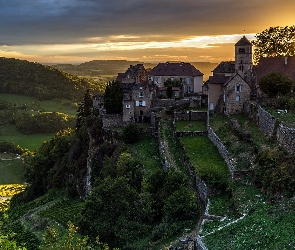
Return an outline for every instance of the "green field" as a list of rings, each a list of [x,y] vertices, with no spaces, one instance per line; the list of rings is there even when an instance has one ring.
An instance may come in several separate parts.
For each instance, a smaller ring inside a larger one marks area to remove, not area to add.
[[[0,100],[15,104],[19,106],[22,105],[26,105],[27,112],[34,113],[38,111],[45,112],[59,112],[64,113],[70,115],[76,115],[77,113],[78,106],[76,103],[72,103],[68,100],[51,100],[39,101],[37,98],[33,97],[15,94],[1,93],[0,94]]]
[[[39,134],[25,135],[21,133],[15,129],[15,126],[11,125],[10,125],[0,128],[0,140],[7,141],[9,141],[16,145],[19,145],[20,147],[30,149],[28,150],[33,151],[41,146],[44,141],[48,141],[52,138],[54,137],[55,133],[51,134]]]
[[[23,168],[23,164],[21,160],[20,159],[16,160],[2,160],[1,158],[0,163],[0,184],[20,184],[24,183]]]
[[[36,114],[39,112],[58,112],[67,114],[73,116],[77,114],[78,105],[76,103],[72,103],[68,100],[54,100],[38,101],[38,99],[33,97],[20,95],[16,94],[0,93],[0,101],[5,101],[10,103],[16,106],[16,107],[25,105],[25,111],[32,114]],[[4,140],[9,141],[23,148],[26,148],[32,151],[40,147],[43,142],[49,140],[53,137],[55,133],[45,134],[37,134],[25,135],[16,130],[15,125],[7,125],[0,128],[0,140]]]
[[[206,131],[207,129],[206,125],[206,121],[177,121],[176,124],[176,131]]]

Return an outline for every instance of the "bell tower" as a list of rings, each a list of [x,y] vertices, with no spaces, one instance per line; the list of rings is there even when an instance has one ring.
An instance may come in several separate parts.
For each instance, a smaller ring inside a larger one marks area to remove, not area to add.
[[[252,45],[250,41],[244,36],[235,44],[235,70],[240,76],[244,78],[244,80],[248,82],[249,81],[251,80],[251,74],[253,65],[252,60]]]

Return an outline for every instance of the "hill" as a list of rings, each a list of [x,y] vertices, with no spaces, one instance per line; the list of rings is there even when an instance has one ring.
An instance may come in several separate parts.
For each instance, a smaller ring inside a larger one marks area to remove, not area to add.
[[[94,61],[85,62],[78,65],[68,64],[56,64],[51,66],[56,68],[75,75],[81,76],[88,77],[109,76],[115,76],[119,73],[125,72],[130,65],[143,64],[146,69],[155,67],[159,63],[153,62],[155,63],[149,63],[138,61],[116,60],[92,60]],[[203,62],[191,62],[191,64],[201,71],[204,75],[204,80],[207,80],[212,71],[217,65],[217,63]]]
[[[61,99],[76,100],[80,100],[86,90],[89,89],[93,92],[98,92],[103,90],[104,86],[99,86],[89,79],[84,79],[59,70],[52,67],[33,62],[11,58],[0,57],[0,93],[10,93],[19,94],[36,97],[40,100]]]

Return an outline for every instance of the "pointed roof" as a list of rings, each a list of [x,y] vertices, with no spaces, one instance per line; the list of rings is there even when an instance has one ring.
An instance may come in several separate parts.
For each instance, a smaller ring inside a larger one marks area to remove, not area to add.
[[[156,66],[150,71],[149,70],[148,75],[155,76],[192,76],[190,77],[198,76],[202,76],[203,74],[191,64],[189,63],[179,62],[181,63],[175,63],[167,62],[165,63],[160,63]]]
[[[234,78],[238,77],[244,82],[248,85],[249,85],[243,78],[242,76],[237,73],[236,73],[228,79],[223,85],[223,87],[224,87],[230,83]]]
[[[209,76],[209,78],[208,83],[211,84],[220,84],[222,85],[227,82],[230,78],[230,76],[220,75],[212,75],[214,76]]]
[[[250,41],[244,36],[234,45],[237,46],[247,46],[252,45]]]
[[[229,61],[224,61],[222,62],[211,72],[216,73],[234,73],[235,71],[235,62]]]

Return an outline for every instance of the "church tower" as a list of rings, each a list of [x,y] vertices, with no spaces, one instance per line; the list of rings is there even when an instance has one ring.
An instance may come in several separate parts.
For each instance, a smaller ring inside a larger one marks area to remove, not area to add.
[[[253,67],[252,60],[252,45],[250,41],[244,36],[235,44],[235,70],[240,76],[244,78],[245,81],[250,81],[251,79],[252,65]]]

